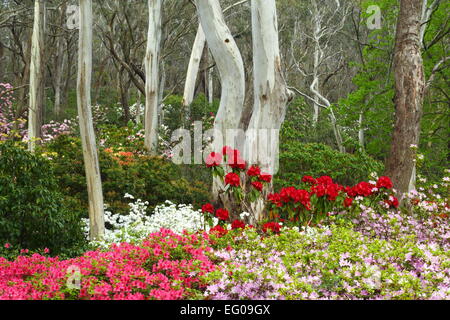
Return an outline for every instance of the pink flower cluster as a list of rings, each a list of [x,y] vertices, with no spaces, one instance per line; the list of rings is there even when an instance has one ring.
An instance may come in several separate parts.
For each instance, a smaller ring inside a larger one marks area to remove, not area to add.
[[[169,230],[162,229],[157,233],[153,233],[139,245],[124,243],[118,245],[113,244],[108,251],[87,251],[83,256],[67,260],[42,256],[36,253],[31,256],[20,256],[12,262],[0,257],[0,300],[51,299],[113,300],[141,300],[146,299],[167,300],[188,299],[198,290],[207,286],[202,277],[218,268],[206,255],[212,250],[208,245],[209,238],[207,234],[178,235]],[[80,289],[74,289],[67,286],[69,277],[76,277],[69,272],[77,269],[80,273]]]

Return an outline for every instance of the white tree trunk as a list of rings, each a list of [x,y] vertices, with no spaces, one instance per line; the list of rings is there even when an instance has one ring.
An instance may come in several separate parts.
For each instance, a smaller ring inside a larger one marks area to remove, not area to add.
[[[315,84],[315,89],[318,93],[320,91],[319,84],[319,72],[320,58],[321,60],[320,53],[321,51],[320,44],[321,20],[318,14],[317,9],[317,5],[314,0],[313,3],[315,10],[315,14],[313,19],[314,21],[314,26],[313,39],[315,47],[314,50],[313,73],[313,81]],[[314,110],[313,117],[313,126],[315,127],[318,122],[320,110],[319,103],[319,96],[316,94],[314,94],[314,102],[313,106]]]
[[[363,113],[363,111],[361,111],[359,116],[358,125],[358,136],[360,152],[364,150],[365,142],[365,135],[363,125],[364,118]]]
[[[279,130],[284,120],[288,102],[291,97],[291,92],[287,89],[285,80],[282,73],[279,45],[276,4],[274,0],[252,0],[252,20],[254,79],[254,103],[252,116],[247,130],[245,154],[246,160],[251,164],[259,164],[264,171],[273,174],[278,170],[279,136]],[[255,220],[261,220],[264,206],[261,202],[256,202],[252,207]]]
[[[80,129],[87,182],[89,202],[90,232],[90,240],[96,240],[101,239],[104,235],[104,207],[100,171],[91,110],[91,95],[92,57],[92,0],[79,0],[80,8],[80,27],[79,42],[78,65],[77,92],[78,110]]]
[[[220,4],[218,0],[198,0],[196,1],[199,18],[207,40],[208,45],[219,70],[222,86],[220,107],[213,127],[221,132],[225,139],[227,129],[237,129],[242,113],[245,95],[245,80],[244,67],[242,57],[229,29],[226,25]],[[235,141],[224,141],[225,144],[232,146],[236,145]]]
[[[54,112],[57,117],[59,117],[61,112],[62,84],[62,79],[65,69],[66,57],[64,48],[64,44],[65,40],[63,36],[59,36],[57,40],[57,49],[56,68],[54,80],[55,95],[54,106]],[[60,10],[61,12],[61,16],[60,25],[63,26],[66,15],[66,4],[63,4]]]
[[[28,138],[29,140],[28,147],[31,152],[34,152],[36,144],[36,140],[41,136],[40,132],[42,124],[42,115],[44,100],[44,67],[43,60],[44,38],[45,8],[45,2],[42,0],[35,0],[34,11],[34,18],[32,38],[31,53],[30,76],[30,101],[28,113]]]
[[[145,137],[144,144],[147,149],[152,155],[156,155],[158,142],[158,116],[159,92],[158,88],[159,84],[159,56],[161,37],[161,20],[162,0],[148,0],[149,18],[149,23],[146,54],[145,59],[146,85],[145,86],[146,97],[145,120]]]
[[[194,97],[195,91],[195,86],[198,74],[203,51],[206,43],[206,38],[203,30],[200,24],[199,25],[194,43],[191,54],[187,72],[185,85],[184,89],[183,100],[183,106],[186,108],[191,105]]]

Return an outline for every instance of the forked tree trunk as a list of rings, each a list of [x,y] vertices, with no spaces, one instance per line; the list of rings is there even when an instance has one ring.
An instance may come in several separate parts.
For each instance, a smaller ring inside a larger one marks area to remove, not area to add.
[[[145,114],[145,137],[144,144],[146,148],[152,155],[156,155],[158,142],[158,98],[159,92],[158,88],[160,79],[159,78],[159,56],[161,37],[161,20],[162,0],[148,0],[149,18],[149,23],[146,54],[145,59],[146,85],[145,86],[146,101]]]
[[[28,149],[32,152],[34,152],[36,144],[36,139],[41,137],[42,120],[44,100],[44,65],[43,61],[44,39],[45,8],[45,4],[44,0],[35,0],[34,13],[34,20],[32,38],[31,53],[30,76],[30,100],[28,114],[28,140],[29,138]]]
[[[278,170],[279,132],[285,117],[288,102],[291,98],[291,92],[287,89],[285,80],[282,73],[279,48],[277,14],[275,0],[252,0],[252,23],[253,45],[254,83],[254,103],[252,116],[247,130],[245,154],[246,160],[251,164],[259,164],[264,171],[273,174]],[[252,207],[256,221],[262,219],[264,204],[262,200],[256,202]]]
[[[100,171],[94,130],[91,109],[91,92],[92,60],[92,0],[79,0],[80,8],[80,25],[78,63],[77,94],[79,121],[87,183],[89,202],[90,236],[90,240],[100,240],[104,235],[104,207]]]
[[[196,0],[196,4],[200,22],[213,57],[219,70],[222,88],[221,89],[221,100],[214,124],[214,129],[222,135],[221,139],[215,139],[214,144],[216,151],[221,151],[221,147],[225,144],[235,148],[236,144],[235,138],[227,139],[227,133],[238,128],[241,117],[245,95],[245,80],[244,67],[242,57],[231,33],[224,20],[222,9],[218,0]],[[214,178],[213,181],[212,193],[215,200],[218,200],[221,190],[225,189],[221,179]],[[227,196],[220,197],[224,207],[228,208],[231,204]]]
[[[416,154],[416,148],[411,148],[412,145],[418,145],[419,141],[420,125],[425,84],[423,64],[421,53],[420,35],[423,0],[400,0],[400,11],[397,24],[395,54],[394,58],[395,86],[395,123],[390,153],[386,162],[386,174],[392,178],[394,185],[398,192],[399,197],[403,199],[403,194],[409,191],[409,188],[414,169],[414,161]]]
[[[245,78],[243,61],[239,50],[225,22],[220,4],[218,0],[197,0],[196,3],[201,25],[204,31],[210,49],[219,71],[222,85],[221,100],[217,116],[214,124],[214,128],[219,130],[225,139],[227,129],[237,129],[237,125],[240,120],[243,107],[245,92]],[[234,141],[225,141],[226,144],[234,145]]]

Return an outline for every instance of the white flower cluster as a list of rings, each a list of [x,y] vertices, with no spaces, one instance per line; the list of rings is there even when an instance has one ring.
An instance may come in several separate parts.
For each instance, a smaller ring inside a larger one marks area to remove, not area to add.
[[[162,228],[169,229],[178,234],[182,234],[184,230],[191,232],[202,230],[210,231],[209,224],[205,221],[203,213],[199,210],[195,211],[191,205],[177,205],[167,200],[163,205],[157,206],[151,216],[146,215],[146,210],[149,203],[138,199],[134,202],[129,204],[130,210],[129,215],[114,214],[109,211],[105,211],[105,222],[109,228],[105,230],[105,235],[103,241],[97,241],[90,243],[97,247],[108,247],[111,243],[131,242],[131,243],[140,241],[144,239],[150,234],[158,231]],[[85,226],[85,232],[89,232],[89,219],[83,219]],[[212,220],[214,227],[219,222],[216,218]],[[134,199],[132,195],[126,194],[125,198]]]

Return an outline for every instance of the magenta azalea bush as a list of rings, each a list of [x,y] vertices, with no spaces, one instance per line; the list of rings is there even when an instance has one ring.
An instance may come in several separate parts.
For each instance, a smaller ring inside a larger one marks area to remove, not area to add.
[[[160,300],[193,299],[198,298],[206,284],[202,277],[216,269],[215,265],[207,255],[213,250],[208,245],[208,234],[190,234],[178,235],[169,230],[161,229],[161,231],[152,234],[139,245],[133,245],[128,243],[114,244],[106,251],[97,250],[87,252],[83,255],[74,259],[62,260],[37,254],[20,256],[12,262],[0,257],[0,299],[5,300],[16,299],[36,299],[131,300],[154,299]]]

